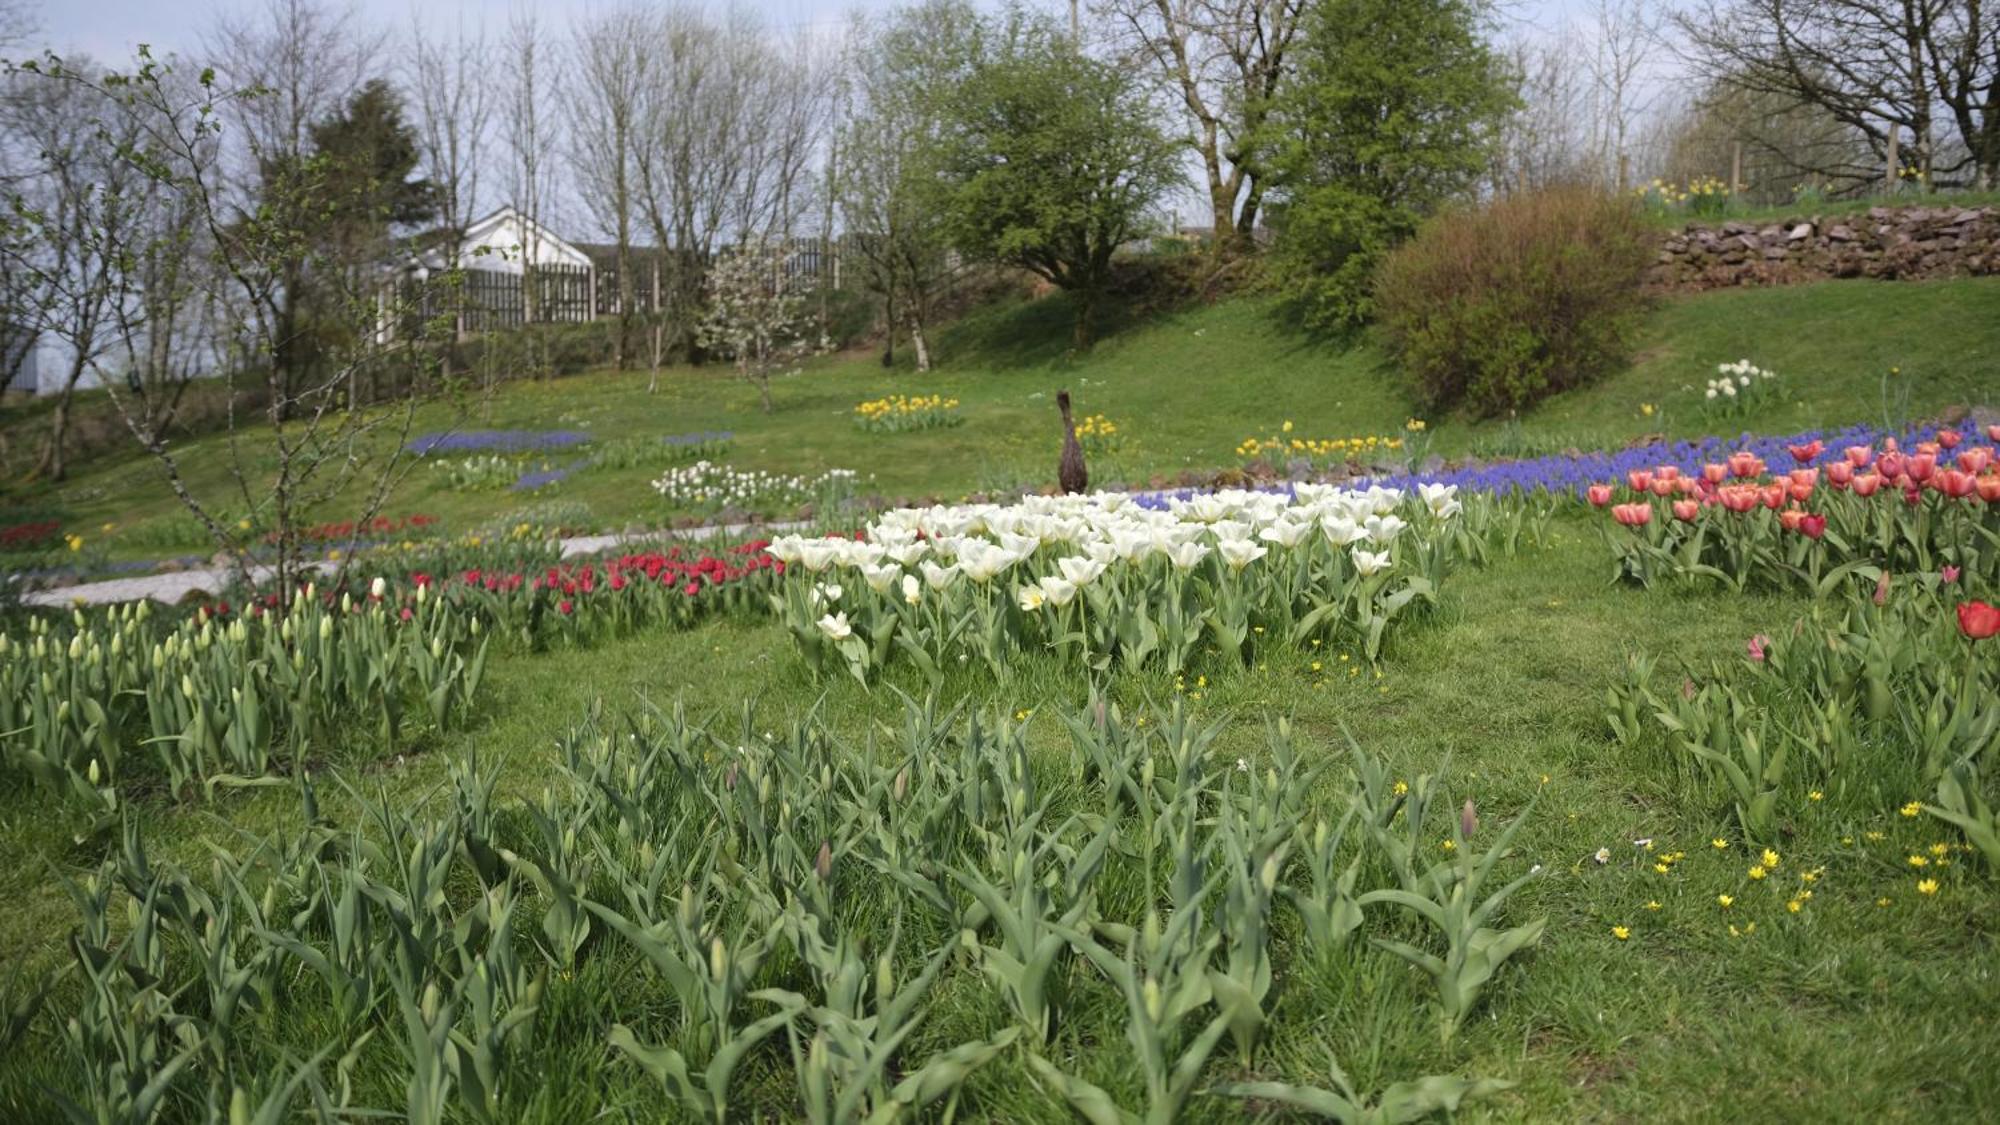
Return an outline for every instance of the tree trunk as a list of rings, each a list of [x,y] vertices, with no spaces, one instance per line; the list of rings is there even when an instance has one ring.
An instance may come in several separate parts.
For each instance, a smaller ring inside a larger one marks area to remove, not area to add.
[[[914,304],[912,310],[909,317],[909,329],[912,346],[915,352],[915,361],[916,371],[920,373],[929,373],[932,367],[925,327],[922,319]]]
[[[61,481],[66,479],[66,466],[65,449],[71,399],[71,391],[67,387],[61,394],[51,416],[51,431],[37,474],[50,481]]]
[[[1075,293],[1076,308],[1073,325],[1073,349],[1080,352],[1089,350],[1094,342],[1096,293],[1092,288],[1079,288]]]
[[[881,362],[884,368],[894,367],[894,345],[896,330],[896,314],[895,293],[893,285],[885,295],[885,339]]]

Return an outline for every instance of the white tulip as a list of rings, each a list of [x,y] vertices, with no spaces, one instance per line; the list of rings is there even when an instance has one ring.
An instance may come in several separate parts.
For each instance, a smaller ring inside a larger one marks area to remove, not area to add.
[[[1059,607],[1066,605],[1074,598],[1078,590],[1078,585],[1056,576],[1047,576],[1040,580],[1039,590],[1041,594],[1049,603]]]
[[[1391,561],[1391,556],[1389,552],[1372,553],[1358,548],[1351,551],[1351,556],[1358,573],[1365,577],[1370,576],[1388,567]]]
[[[1263,557],[1268,553],[1268,549],[1247,538],[1221,539],[1217,544],[1217,548],[1227,565],[1234,571],[1239,571],[1251,563]]]
[[[1167,549],[1166,553],[1172,565],[1179,569],[1187,570],[1199,565],[1210,554],[1210,549],[1207,545],[1196,542],[1177,543]]]
[[[1106,568],[1105,563],[1082,557],[1065,557],[1057,561],[1057,566],[1063,578],[1077,587],[1087,586],[1103,573]]]
[[[907,604],[914,605],[918,604],[920,599],[921,585],[915,575],[905,574],[901,580],[901,588],[904,599]]]
[[[828,637],[836,641],[844,640],[852,636],[852,629],[844,612],[823,616],[817,623],[820,630]]]

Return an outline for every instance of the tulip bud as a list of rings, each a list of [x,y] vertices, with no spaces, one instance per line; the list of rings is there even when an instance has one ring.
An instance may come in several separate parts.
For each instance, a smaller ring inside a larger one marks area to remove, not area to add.
[[[1467,798],[1461,810],[1460,817],[1460,825],[1461,837],[1468,839],[1474,835],[1477,831],[1479,823],[1474,802],[1471,798]]]
[[[878,1010],[888,1002],[894,991],[894,980],[893,967],[887,953],[878,956],[876,971],[876,990]]]
[[[87,779],[92,786],[96,786],[100,780],[100,770],[98,760],[94,757],[89,763],[87,771]]]
[[[1142,986],[1144,1007],[1148,1017],[1153,1023],[1158,1024],[1164,1017],[1164,1000],[1157,982],[1148,975]]]
[[[829,880],[831,875],[832,857],[830,846],[830,841],[823,841],[815,861],[814,870],[819,879],[823,882]]]
[[[908,772],[906,766],[896,774],[892,788],[892,799],[899,803],[904,799],[907,790]]]
[[[1266,858],[1260,872],[1260,884],[1267,895],[1274,889],[1279,877],[1281,865],[1279,856],[1275,852]]]
[[[371,583],[369,590],[370,597],[377,600],[381,599],[384,594],[386,586],[384,579],[378,576]]]
[[[480,618],[476,615],[471,618],[470,625],[470,634],[475,637],[479,636],[481,631],[481,625]]]
[[[710,968],[713,979],[719,982],[724,979],[727,968],[726,949],[719,936],[712,940],[710,955]]]

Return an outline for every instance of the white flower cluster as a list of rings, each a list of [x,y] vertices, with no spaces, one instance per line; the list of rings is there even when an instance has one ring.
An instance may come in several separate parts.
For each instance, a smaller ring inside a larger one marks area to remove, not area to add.
[[[1719,364],[1717,369],[1719,378],[1707,380],[1705,391],[1705,399],[1734,398],[1740,393],[1777,377],[1775,372],[1757,367],[1744,358],[1733,363]]]
[[[775,558],[815,574],[838,568],[854,569],[871,589],[918,603],[926,587],[942,590],[961,580],[982,584],[993,582],[1046,547],[1057,553],[1053,570],[1017,591],[1023,608],[1065,604],[1115,564],[1136,563],[1158,555],[1180,570],[1194,569],[1214,553],[1231,572],[1239,572],[1277,548],[1294,548],[1317,534],[1348,554],[1357,573],[1368,577],[1392,565],[1391,545],[1409,525],[1396,511],[1406,499],[1403,491],[1377,487],[1354,490],[1301,483],[1292,495],[1234,490],[1170,500],[1167,510],[1148,509],[1122,493],[1026,498],[1012,505],[977,504],[900,509],[884,513],[861,538],[784,536],[767,548]],[[1435,518],[1448,519],[1462,510],[1454,486],[1419,485],[1420,500]],[[833,637],[846,621],[832,616],[822,626]]]
[[[663,498],[676,505],[753,510],[765,507],[794,505],[811,500],[832,489],[848,487],[857,476],[853,470],[832,469],[814,477],[773,473],[759,470],[739,470],[705,460],[686,466],[669,469],[651,485]]]

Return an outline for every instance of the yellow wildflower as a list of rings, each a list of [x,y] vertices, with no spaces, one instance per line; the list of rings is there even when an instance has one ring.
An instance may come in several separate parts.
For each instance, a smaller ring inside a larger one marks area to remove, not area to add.
[[[1934,878],[1928,878],[1919,881],[1916,885],[1917,892],[1926,896],[1935,895],[1939,889],[1939,882]]]
[[[1900,815],[1906,818],[1913,818],[1919,815],[1921,811],[1921,804],[1916,801],[1911,801],[1902,806],[1899,810]]]
[[[1720,907],[1725,910],[1731,908],[1735,900],[1733,896],[1725,893],[1717,895],[1717,901]]]
[[[1612,926],[1611,930],[1613,937],[1620,941],[1624,941],[1629,939],[1631,931],[1628,927],[1622,925]]]
[[[1752,866],[1747,873],[1749,878],[1753,880],[1761,880],[1765,878],[1767,873],[1766,867],[1761,866]]]

